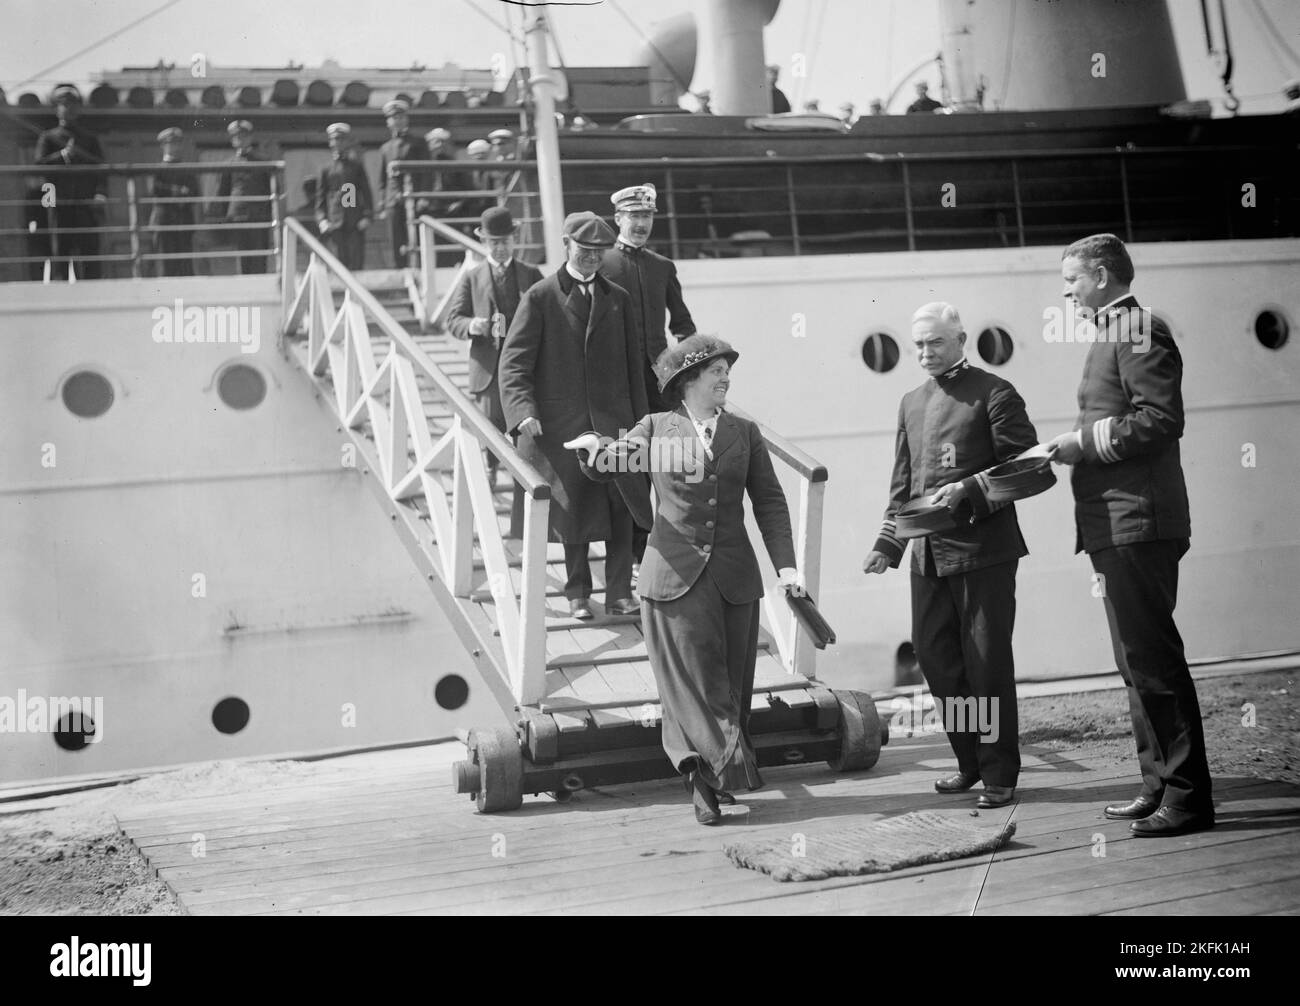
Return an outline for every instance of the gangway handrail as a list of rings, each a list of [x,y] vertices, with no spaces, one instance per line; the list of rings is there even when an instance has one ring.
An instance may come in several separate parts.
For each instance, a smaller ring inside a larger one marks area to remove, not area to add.
[[[533,466],[517,454],[513,446],[486,418],[481,411],[441,370],[371,294],[300,221],[288,217],[284,222],[286,234],[293,234],[293,240],[303,242],[312,255],[320,259],[393,341],[422,373],[432,381],[480,442],[489,447],[529,495],[537,499],[550,499],[550,487]],[[296,287],[295,250],[286,242],[285,266],[282,278],[283,317],[290,318]]]

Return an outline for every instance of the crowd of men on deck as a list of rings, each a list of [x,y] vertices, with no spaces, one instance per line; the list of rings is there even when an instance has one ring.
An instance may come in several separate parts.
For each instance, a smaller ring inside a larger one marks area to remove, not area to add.
[[[393,267],[408,266],[409,241],[403,178],[410,177],[414,191],[426,193],[414,202],[417,213],[430,212],[442,219],[463,219],[467,233],[483,210],[497,203],[513,172],[494,165],[516,158],[514,133],[498,128],[457,151],[449,131],[439,126],[418,137],[410,134],[410,102],[398,97],[382,107],[391,137],[380,148],[379,193],[376,200],[348,122],[333,122],[324,129],[331,157],[329,164],[303,182],[304,202],[292,213],[310,227],[348,269],[365,267],[365,232],[376,218],[388,224]],[[273,206],[272,172],[254,166],[267,160],[251,121],[236,118],[226,128],[233,154],[220,174],[214,199],[206,200],[198,175],[186,168],[159,171],[146,181],[145,251],[156,256],[158,276],[194,276],[197,228],[202,219],[222,223],[241,273],[268,272]],[[55,198],[48,198],[46,185],[32,188],[27,199],[28,278],[99,278],[103,273],[101,233],[108,193],[106,174],[94,172],[50,174]],[[60,84],[51,94],[59,125],[40,134],[35,147],[35,165],[101,165],[107,163],[98,137],[79,123],[83,97],[73,84]],[[169,126],[156,135],[163,165],[186,163],[185,134],[179,126]],[[397,161],[437,162],[463,160],[483,162],[484,167],[401,173],[391,167]]]

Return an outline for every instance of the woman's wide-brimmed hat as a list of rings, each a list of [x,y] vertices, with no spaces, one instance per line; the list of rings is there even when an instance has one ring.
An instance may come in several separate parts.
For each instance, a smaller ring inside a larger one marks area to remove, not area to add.
[[[681,340],[676,346],[665,349],[656,360],[655,369],[661,392],[667,394],[685,373],[719,357],[725,357],[733,367],[739,355],[726,341],[714,336],[696,334]]]

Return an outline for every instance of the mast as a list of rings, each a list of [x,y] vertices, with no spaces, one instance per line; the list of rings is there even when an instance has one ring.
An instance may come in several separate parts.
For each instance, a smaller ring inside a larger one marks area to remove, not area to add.
[[[555,97],[557,86],[549,65],[549,34],[544,14],[539,11],[525,29],[525,40],[530,71],[530,84],[533,100],[538,186],[541,205],[545,267],[548,272],[558,268],[565,258],[561,239],[564,205],[557,130]]]

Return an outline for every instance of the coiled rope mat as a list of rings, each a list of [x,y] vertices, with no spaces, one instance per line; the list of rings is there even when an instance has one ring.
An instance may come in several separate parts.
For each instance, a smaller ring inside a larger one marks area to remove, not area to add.
[[[864,825],[804,836],[797,833],[776,838],[744,839],[726,843],[722,850],[737,866],[767,873],[776,881],[800,881],[892,871],[911,866],[962,858],[994,851],[1007,844],[1016,831],[1013,821],[1001,826],[976,823],[972,818],[932,811],[916,811]]]

